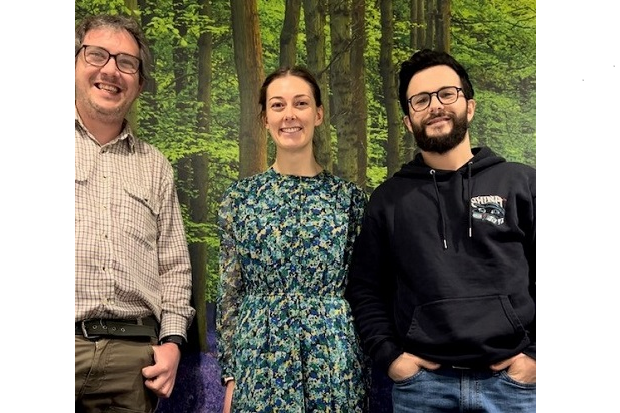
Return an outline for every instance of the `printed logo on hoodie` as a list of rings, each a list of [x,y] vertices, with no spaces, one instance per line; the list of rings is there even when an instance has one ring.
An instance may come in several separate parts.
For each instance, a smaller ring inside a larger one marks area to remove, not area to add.
[[[486,221],[496,225],[500,225],[504,223],[505,216],[504,199],[497,195],[485,195],[483,196],[478,196],[471,198],[471,204],[472,218],[477,220]]]

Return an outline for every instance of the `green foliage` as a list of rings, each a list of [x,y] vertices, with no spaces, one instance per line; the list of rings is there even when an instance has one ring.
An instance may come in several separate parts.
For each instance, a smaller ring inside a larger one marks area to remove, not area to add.
[[[262,1],[258,0],[258,6],[259,22],[260,26],[263,55],[263,60],[266,73],[270,72],[277,68],[279,64],[279,45],[280,31],[282,27],[284,19],[285,2],[264,0]]]
[[[503,156],[511,160],[528,164],[533,160],[529,158],[535,150],[535,133],[528,131],[525,125],[530,121],[529,117],[531,114],[514,99],[491,91],[483,91],[478,93],[478,98],[475,115],[472,123],[470,132],[473,144],[483,144],[490,147]]]
[[[130,10],[126,6],[124,0],[75,0],[75,16],[76,22],[87,16],[101,13],[118,14],[130,14]]]
[[[509,160],[521,162],[535,166],[536,56],[536,23],[535,0],[527,0],[516,2],[493,0],[454,0],[452,4],[452,52],[464,65],[468,69],[476,94],[477,107],[471,130],[473,143],[488,145]]]

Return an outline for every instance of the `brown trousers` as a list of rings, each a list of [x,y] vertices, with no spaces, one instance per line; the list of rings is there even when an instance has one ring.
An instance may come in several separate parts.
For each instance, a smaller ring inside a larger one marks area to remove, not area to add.
[[[86,413],[104,412],[145,413],[152,413],[157,406],[158,400],[157,396],[144,386],[144,378],[141,372],[141,368],[154,364],[153,342],[103,338],[93,341],[76,334],[75,339],[75,413]]]

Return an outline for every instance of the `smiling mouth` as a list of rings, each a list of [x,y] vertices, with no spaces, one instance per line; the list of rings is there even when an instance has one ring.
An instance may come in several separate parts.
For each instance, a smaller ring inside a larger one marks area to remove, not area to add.
[[[106,84],[99,83],[95,83],[95,87],[96,87],[101,90],[106,91],[113,94],[120,93],[121,89],[118,87]]]
[[[280,128],[281,132],[288,133],[292,133],[300,131],[303,128],[299,127],[289,127],[285,128]]]
[[[426,124],[426,126],[433,126],[439,123],[443,122],[447,122],[451,120],[451,118],[446,116],[439,116],[441,117],[436,117],[429,120]]]

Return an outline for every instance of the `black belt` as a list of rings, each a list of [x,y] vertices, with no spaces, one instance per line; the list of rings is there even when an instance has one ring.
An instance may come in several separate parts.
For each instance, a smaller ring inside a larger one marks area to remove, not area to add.
[[[109,336],[130,338],[133,337],[150,337],[158,339],[159,325],[154,317],[147,317],[135,319],[92,319],[75,322],[75,334],[84,336],[86,338],[111,337]]]

